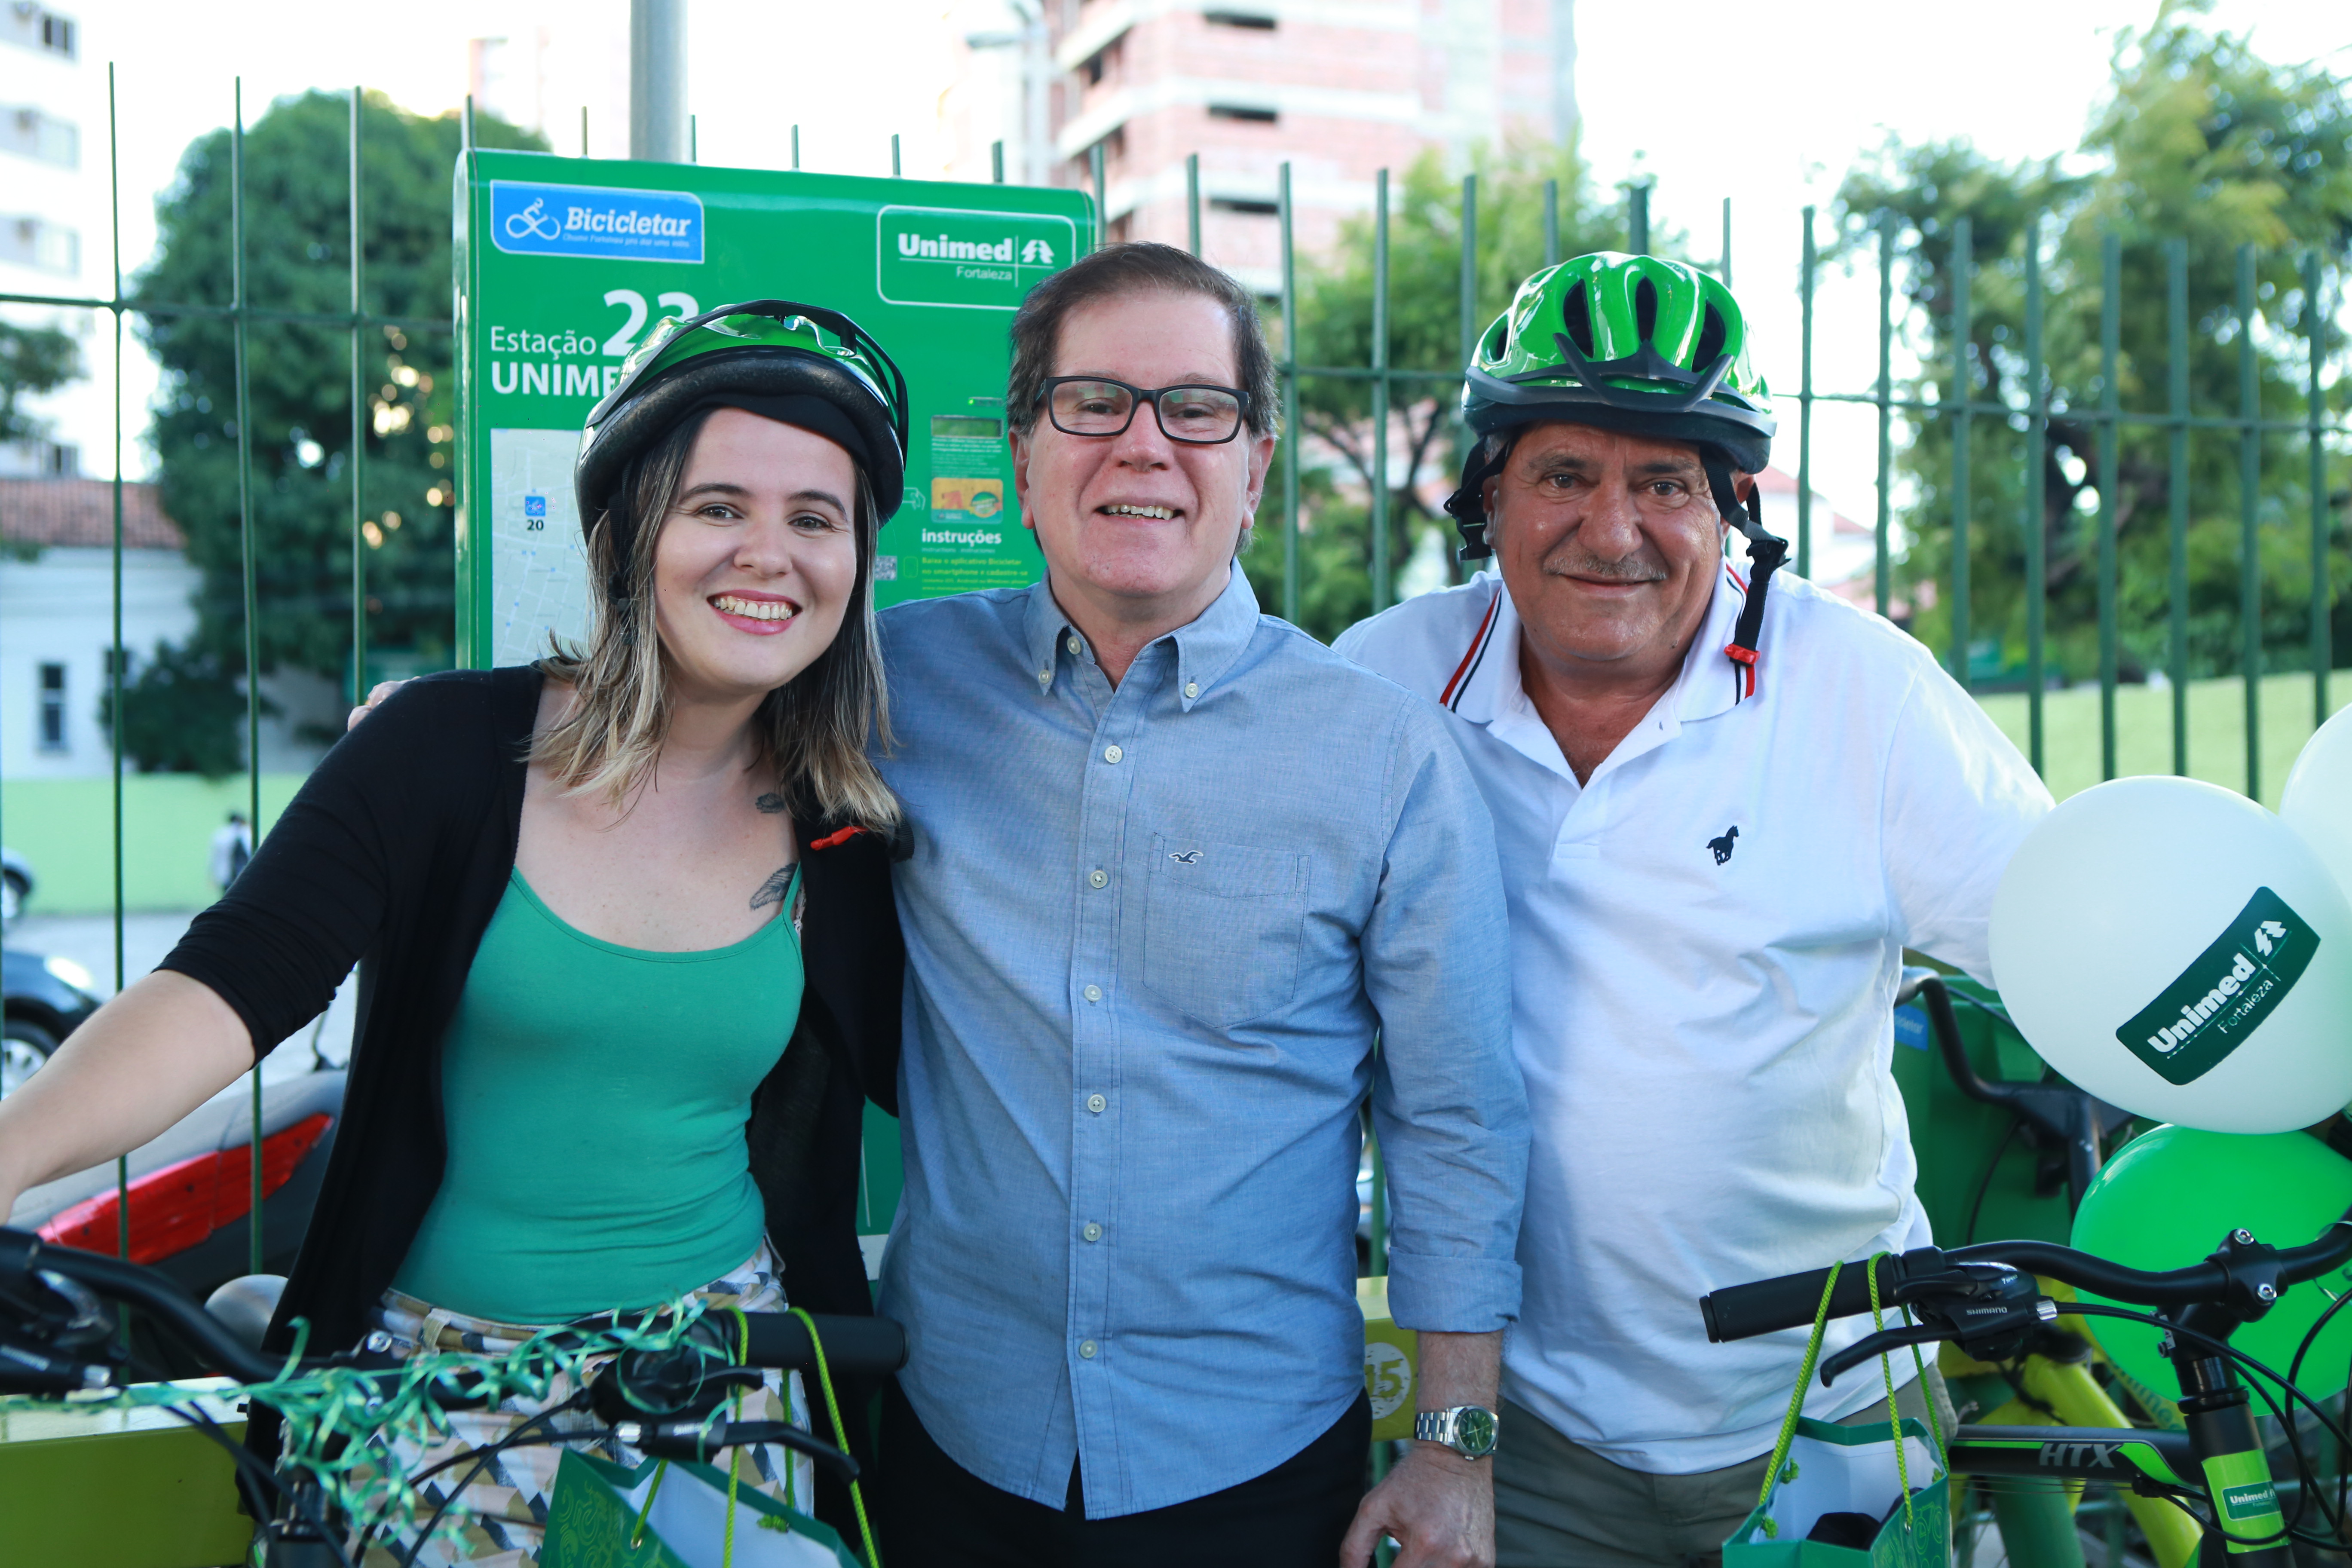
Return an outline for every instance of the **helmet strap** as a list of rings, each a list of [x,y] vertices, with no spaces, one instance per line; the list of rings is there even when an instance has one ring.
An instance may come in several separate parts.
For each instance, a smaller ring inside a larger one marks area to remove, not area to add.
[[[1486,537],[1488,522],[1483,500],[1484,485],[1504,469],[1520,432],[1513,430],[1506,437],[1500,433],[1479,437],[1465,456],[1459,487],[1443,502],[1443,509],[1454,518],[1464,541],[1456,557],[1465,562],[1491,558],[1494,551]]]
[[[1711,453],[1702,460],[1718,512],[1747,539],[1749,575],[1745,599],[1731,642],[1724,649],[1742,680],[1741,697],[1755,695],[1760,627],[1769,581],[1787,556],[1787,542],[1767,531],[1760,523],[1760,487],[1752,491],[1749,503],[1741,503],[1728,463]]]

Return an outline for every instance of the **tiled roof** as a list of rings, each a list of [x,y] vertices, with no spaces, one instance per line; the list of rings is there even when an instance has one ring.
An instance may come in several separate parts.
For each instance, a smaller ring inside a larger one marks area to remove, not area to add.
[[[0,540],[13,545],[110,547],[113,537],[113,484],[110,480],[81,479],[0,479]],[[186,544],[182,530],[162,510],[155,485],[127,482],[121,486],[125,548],[182,550]]]

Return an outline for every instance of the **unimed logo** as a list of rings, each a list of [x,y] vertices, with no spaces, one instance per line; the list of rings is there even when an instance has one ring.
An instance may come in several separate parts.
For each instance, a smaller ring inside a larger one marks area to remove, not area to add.
[[[2202,1076],[2242,1043],[2285,997],[2308,965],[2319,944],[2316,933],[2269,888],[2262,887],[2212,943],[2160,994],[2116,1031],[2117,1039],[2168,1081],[2182,1086]]]
[[[1076,229],[1068,218],[1043,214],[892,206],[878,211],[877,237],[877,292],[884,300],[895,302],[1012,310],[1034,283],[1069,263],[1075,252]]]

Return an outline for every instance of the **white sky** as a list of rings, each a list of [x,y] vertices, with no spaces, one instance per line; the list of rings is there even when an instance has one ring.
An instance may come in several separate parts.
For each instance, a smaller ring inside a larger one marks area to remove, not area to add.
[[[1735,197],[1735,272],[1769,381],[1785,395],[1797,386],[1795,278],[1800,208],[1811,201],[1823,214],[1845,169],[1894,132],[1911,142],[1961,135],[2007,159],[2072,150],[2106,79],[2116,28],[2152,17],[2156,0],[1974,0],[1965,6],[1839,3],[1835,0],[1684,0],[1675,7],[1590,3],[1578,8],[1578,89],[1588,157],[1604,186],[1640,171],[1656,176],[1653,221],[1684,228],[1701,257],[1714,254],[1723,196]],[[96,205],[89,256],[103,256],[104,65],[118,66],[126,266],[134,267],[152,247],[152,205],[190,141],[229,121],[232,80],[242,73],[248,123],[278,95],[359,82],[429,112],[460,103],[467,87],[467,38],[552,28],[558,40],[546,89],[548,129],[558,152],[578,151],[580,104],[592,99],[591,151],[625,146],[626,0],[408,0],[394,13],[342,0],[243,0],[229,12],[173,0],[82,0],[83,57],[95,97],[84,144]],[[939,166],[937,110],[957,33],[987,24],[995,0],[692,0],[689,90],[704,162],[784,166],[791,124],[801,124],[803,167],[887,174],[891,134],[901,133],[908,174]],[[2267,58],[2352,68],[2340,0],[2218,0],[2214,20],[2231,29],[2250,27]],[[1865,390],[1875,376],[1874,285],[1866,278],[1823,280],[1815,379],[1822,389]],[[1816,483],[1847,513],[1867,521],[1874,509],[1874,416],[1829,408],[1816,415]],[[124,393],[135,411],[153,394],[152,366],[126,373]],[[86,469],[105,471],[103,442],[86,442]],[[1794,469],[1793,417],[1779,458]]]

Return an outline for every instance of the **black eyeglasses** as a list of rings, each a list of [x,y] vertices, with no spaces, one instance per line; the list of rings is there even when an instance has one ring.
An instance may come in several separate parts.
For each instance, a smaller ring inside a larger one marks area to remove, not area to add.
[[[1066,376],[1046,379],[1041,397],[1054,426],[1064,433],[1086,437],[1115,437],[1129,429],[1139,403],[1150,403],[1163,436],[1181,444],[1213,445],[1232,441],[1240,431],[1248,395],[1235,388],[1198,383],[1149,390],[1103,377]]]

